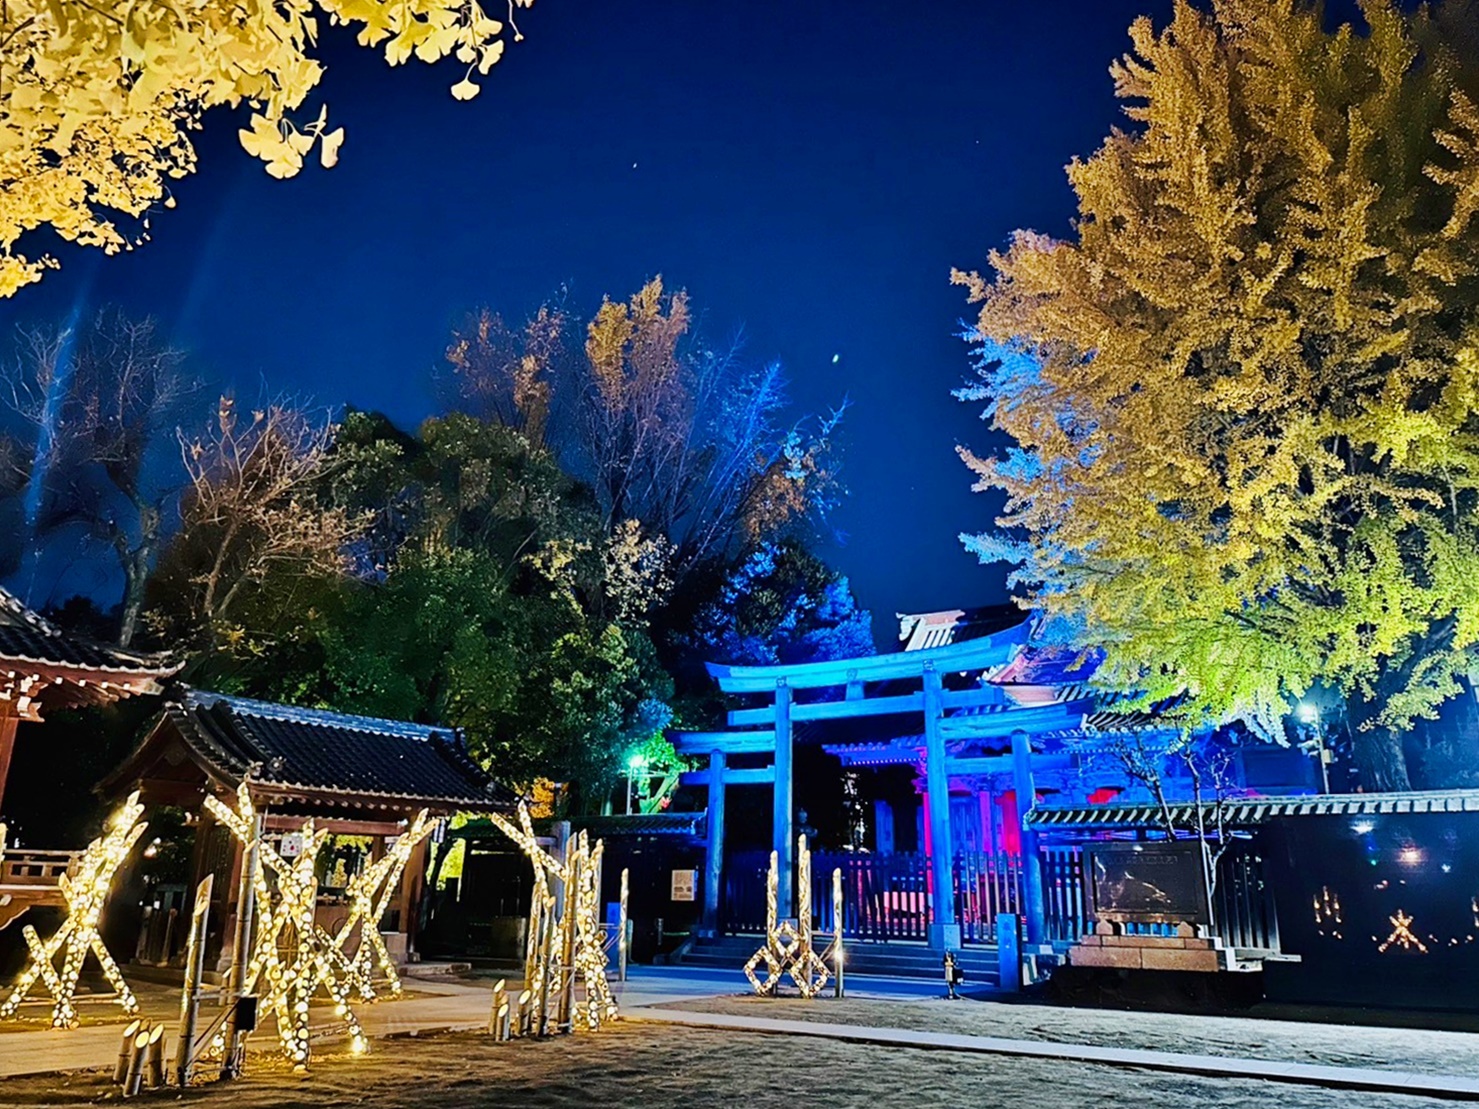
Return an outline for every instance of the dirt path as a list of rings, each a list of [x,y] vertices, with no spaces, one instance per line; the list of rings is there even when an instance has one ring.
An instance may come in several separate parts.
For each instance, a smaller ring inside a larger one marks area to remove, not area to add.
[[[633,1024],[602,1033],[547,1041],[498,1045],[477,1034],[383,1040],[369,1057],[322,1056],[309,1076],[295,1076],[278,1065],[257,1064],[248,1078],[232,1085],[200,1087],[181,1098],[173,1090],[141,1098],[137,1104],[164,1103],[226,1109],[284,1109],[308,1105],[318,1109],[482,1109],[486,1107],[641,1106],[645,1109],[741,1105],[746,1109],[806,1109],[955,1106],[1050,1109],[1258,1109],[1372,1109],[1372,1096],[1249,1081],[1224,1081],[1046,1061],[986,1057],[943,1051],[899,1050],[830,1041],[793,1042],[782,1037]],[[0,1104],[17,1109],[59,1109],[117,1101],[117,1093],[102,1075],[76,1075],[0,1082]],[[1419,1098],[1381,1097],[1381,1109],[1431,1109],[1452,1103]]]

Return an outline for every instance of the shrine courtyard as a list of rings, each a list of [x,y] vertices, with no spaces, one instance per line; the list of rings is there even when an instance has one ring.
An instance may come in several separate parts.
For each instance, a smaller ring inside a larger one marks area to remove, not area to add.
[[[137,1100],[255,1109],[310,1105],[459,1109],[498,1104],[529,1106],[639,1105],[653,1108],[744,1103],[750,1106],[932,1105],[1081,1107],[1153,1105],[1157,1108],[1287,1106],[1420,1108],[1479,1098],[1479,1057],[1472,1051],[1472,1032],[1064,1008],[974,999],[950,1002],[915,994],[802,1000],[725,994],[680,1000],[681,988],[641,987],[629,1017],[600,1033],[498,1044],[475,1031],[437,1031],[393,1018],[402,1001],[373,1007],[402,1033],[376,1040],[371,1054],[355,1057],[329,1041],[315,1051],[311,1072],[299,1076],[270,1054],[254,1054],[245,1079],[144,1096]],[[118,1091],[102,1069],[4,1079],[3,1104],[27,1109],[116,1103]],[[484,983],[439,988],[451,1013],[471,1024]],[[1333,1082],[1288,1082],[1239,1075],[1272,1068],[1328,1068]],[[1444,1098],[1403,1095],[1407,1073],[1451,1078]],[[952,1044],[986,1037],[1042,1056],[950,1048]],[[753,1029],[694,1026],[676,1021],[751,1023]],[[1085,1062],[1082,1053],[1099,1051],[1119,1062]],[[1136,1051],[1162,1061],[1130,1066]],[[811,1027],[824,1035],[800,1035],[798,1025]],[[1222,1067],[1220,1073],[1196,1073],[1197,1067]]]

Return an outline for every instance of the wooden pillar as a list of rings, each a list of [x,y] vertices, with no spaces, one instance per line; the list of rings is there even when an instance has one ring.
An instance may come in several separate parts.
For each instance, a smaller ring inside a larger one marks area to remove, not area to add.
[[[6,706],[0,705],[0,815],[5,811],[3,806],[6,780],[9,772],[16,736],[19,717]]]
[[[1017,730],[1012,733],[1012,760],[1022,863],[1022,903],[1027,944],[1036,945],[1043,943],[1046,929],[1042,872],[1036,834],[1028,825],[1026,817],[1035,804],[1036,795],[1031,762],[1032,753],[1030,739],[1025,731]]]
[[[929,833],[933,908],[933,918],[929,931],[931,946],[940,951],[960,948],[961,936],[955,913],[955,891],[953,877],[953,847],[949,815],[949,790],[945,748],[940,726],[943,713],[941,675],[932,666],[923,673],[924,722],[926,746],[926,820]]]
[[[791,690],[782,678],[777,683],[775,698],[775,742],[773,816],[773,847],[778,857],[777,895],[780,917],[785,918],[793,915],[792,875],[795,848],[793,830],[793,810]]]
[[[706,861],[702,923],[703,930],[717,936],[719,929],[719,901],[722,876],[724,841],[726,754],[721,749],[710,753],[708,785]]]

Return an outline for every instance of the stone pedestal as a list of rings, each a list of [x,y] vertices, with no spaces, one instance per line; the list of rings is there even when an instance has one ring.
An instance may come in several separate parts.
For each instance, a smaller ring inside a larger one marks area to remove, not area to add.
[[[960,925],[956,923],[947,924],[931,923],[928,929],[930,947],[937,951],[943,952],[948,950],[957,951],[962,947],[962,934]]]
[[[1101,921],[1092,933],[1084,936],[1068,953],[1070,966],[1109,967],[1119,969],[1170,970],[1214,973],[1227,968],[1226,952],[1217,938],[1197,936],[1195,928],[1188,924],[1178,924],[1175,936],[1125,935],[1121,925]]]

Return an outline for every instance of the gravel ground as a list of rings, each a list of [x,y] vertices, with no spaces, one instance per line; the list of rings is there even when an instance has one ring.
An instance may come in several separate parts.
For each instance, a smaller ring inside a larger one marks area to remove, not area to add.
[[[507,1105],[540,1109],[558,1106],[636,1106],[653,1109],[743,1104],[746,1109],[910,1106],[1031,1107],[1035,1109],[1290,1109],[1433,1109],[1453,1102],[1343,1092],[1256,1081],[1226,1081],[1096,1066],[935,1051],[889,1049],[822,1040],[797,1043],[781,1037],[628,1023],[606,1032],[553,1040],[494,1044],[482,1035],[462,1034],[380,1041],[368,1057],[321,1056],[308,1076],[293,1075],[278,1064],[255,1063],[248,1077],[236,1083],[147,1095],[138,1101],[240,1109],[363,1107],[367,1109],[467,1109]],[[118,1102],[116,1090],[100,1075],[77,1075],[0,1082],[0,1104],[17,1109],[46,1109]],[[833,1006],[813,1005],[819,1015]]]
[[[1055,1007],[970,1000],[873,1001],[824,997],[806,1001],[796,998],[765,999],[746,995],[683,1003],[673,1007],[691,1010],[1079,1044],[1395,1070],[1479,1077],[1479,1035],[1466,1032],[1326,1024],[1233,1017],[1218,1017]]]

